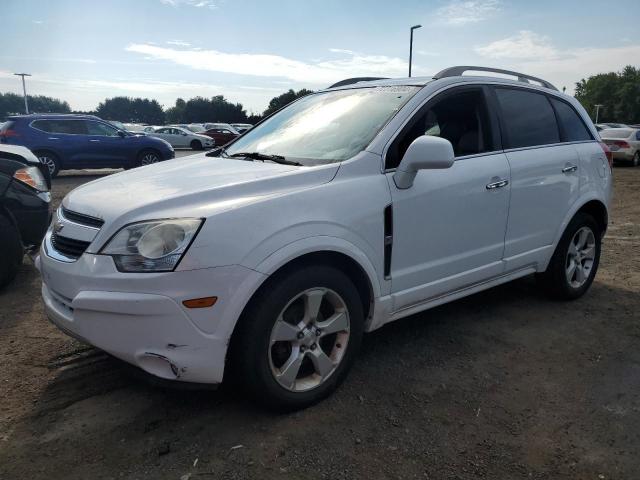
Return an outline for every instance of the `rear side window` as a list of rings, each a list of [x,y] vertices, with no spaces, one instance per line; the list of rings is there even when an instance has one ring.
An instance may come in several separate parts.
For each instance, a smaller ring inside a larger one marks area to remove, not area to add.
[[[555,115],[550,103],[545,95],[519,89],[497,88],[495,90],[502,113],[502,122],[508,148],[517,148],[560,143],[559,131]]]
[[[549,99],[556,111],[563,135],[563,140],[570,142],[593,140],[591,135],[577,113],[571,106],[564,102],[554,98]]]
[[[35,120],[31,125],[35,128],[48,133],[63,134],[86,134],[87,132],[84,120]]]

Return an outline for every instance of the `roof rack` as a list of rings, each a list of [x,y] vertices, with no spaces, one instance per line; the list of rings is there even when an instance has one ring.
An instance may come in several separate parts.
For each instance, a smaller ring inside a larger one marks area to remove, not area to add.
[[[332,88],[344,86],[353,84],[361,82],[379,80],[387,79],[389,77],[355,77],[353,78],[349,78],[336,83],[326,88]]]
[[[549,89],[558,90],[554,85],[542,79],[528,75],[513,71],[487,67],[471,66],[455,66],[443,70],[436,74],[433,78],[438,79],[463,75],[464,72],[469,71],[487,72],[504,74],[516,77],[519,82],[530,83],[529,80],[536,82]]]

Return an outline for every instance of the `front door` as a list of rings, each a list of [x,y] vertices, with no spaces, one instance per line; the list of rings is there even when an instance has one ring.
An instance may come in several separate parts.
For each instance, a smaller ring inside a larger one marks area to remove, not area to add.
[[[445,138],[452,143],[456,157],[454,164],[450,169],[420,171],[416,177],[413,186],[407,189],[398,189],[393,180],[393,171],[388,171],[387,176],[392,195],[393,223],[393,242],[390,273],[395,312],[500,275],[503,271],[504,239],[508,214],[510,187],[510,170],[506,155],[501,152],[495,130],[496,119],[489,116],[485,98],[485,89],[481,87],[461,87],[446,92],[429,101],[414,117],[392,143],[386,156],[388,170],[396,167],[409,144],[420,135],[428,134]]]

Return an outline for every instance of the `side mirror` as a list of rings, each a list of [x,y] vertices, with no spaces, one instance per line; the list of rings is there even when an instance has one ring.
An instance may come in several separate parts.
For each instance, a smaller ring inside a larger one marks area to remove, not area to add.
[[[183,131],[182,136],[187,136],[187,133],[184,133]]]
[[[406,189],[412,186],[418,170],[427,169],[444,169],[449,168],[453,165],[455,157],[452,144],[448,140],[438,137],[424,135],[417,138],[410,144],[403,157],[393,176],[394,181],[398,189]]]
[[[123,138],[127,135],[126,134],[124,131],[120,130],[117,131],[119,132],[117,132],[120,137]]]

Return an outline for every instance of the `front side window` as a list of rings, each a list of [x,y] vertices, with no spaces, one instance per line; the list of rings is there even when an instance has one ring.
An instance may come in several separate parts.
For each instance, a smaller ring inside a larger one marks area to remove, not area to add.
[[[366,148],[380,130],[393,116],[421,87],[412,86],[382,86],[323,92],[306,96],[287,107],[252,129],[227,149],[227,155],[246,152],[255,152],[268,155],[280,155],[306,166],[339,162],[350,158]]]
[[[445,93],[443,98],[437,98],[431,101],[413,117],[401,133],[394,141],[389,149],[386,159],[386,169],[392,169],[397,167],[410,144],[418,137],[424,135],[436,136],[447,139],[451,142],[456,157],[471,155],[492,151],[494,147],[491,139],[488,115],[483,93],[481,89],[473,89],[456,92]]]
[[[100,136],[106,136],[113,137],[118,136],[118,132],[116,128],[107,125],[100,122],[92,121],[86,121],[87,129],[89,135]]]
[[[518,148],[560,143],[559,131],[555,115],[550,103],[545,95],[521,89],[503,88],[495,88],[495,90],[502,113],[502,124],[505,131],[507,148]]]
[[[552,98],[550,100],[557,113],[558,119],[562,127],[564,141],[572,142],[592,140],[592,136],[587,129],[584,123],[572,107],[568,104],[560,100]]]

